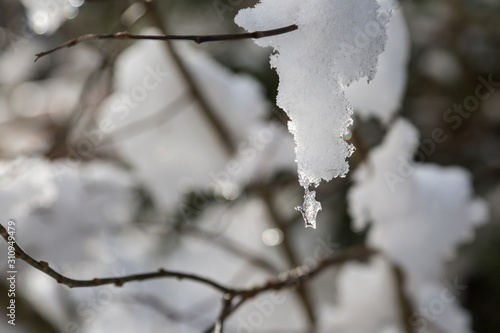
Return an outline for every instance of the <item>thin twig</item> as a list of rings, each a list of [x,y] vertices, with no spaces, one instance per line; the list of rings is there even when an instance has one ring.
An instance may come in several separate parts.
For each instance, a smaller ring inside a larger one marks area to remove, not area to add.
[[[265,190],[259,193],[260,194],[269,213],[272,220],[277,227],[285,232],[283,239],[282,245],[286,255],[292,267],[298,266],[298,260],[293,250],[293,248],[289,238],[289,234],[286,227],[287,223],[283,220],[276,209],[269,191]],[[310,300],[308,290],[307,292],[306,286],[301,284],[296,290],[298,296],[301,302],[313,331],[316,326],[316,320],[314,307],[314,303]]]
[[[62,275],[50,268],[47,262],[35,260],[29,255],[14,241],[9,241],[9,236],[6,229],[0,223],[0,234],[15,251],[16,257],[20,259],[54,279],[59,283],[71,287],[94,287],[109,284],[120,286],[127,282],[148,280],[154,278],[175,277],[179,279],[186,279],[202,283],[211,286],[224,294],[224,305],[218,320],[219,325],[222,325],[224,320],[228,318],[235,310],[248,300],[262,293],[296,287],[301,285],[314,277],[330,266],[340,265],[351,260],[366,260],[371,256],[377,254],[376,250],[361,246],[351,248],[334,253],[334,254],[319,260],[315,267],[300,266],[288,271],[282,273],[277,277],[263,284],[247,289],[235,289],[227,287],[210,279],[187,273],[168,271],[161,269],[156,272],[108,278],[97,278],[90,280],[77,280],[71,279]],[[238,299],[237,303],[233,305],[234,299]],[[216,327],[214,325],[208,331],[212,330]]]
[[[226,152],[230,157],[236,150],[236,146],[232,138],[229,130],[224,122],[206,97],[204,93],[200,88],[192,75],[189,71],[185,63],[173,46],[169,39],[165,44],[167,51],[171,56],[175,66],[179,69],[180,75],[185,83],[187,89],[191,95],[198,103],[201,112],[214,130],[216,136],[217,135]],[[169,35],[165,25],[164,18],[160,15],[160,11],[155,2],[145,2],[148,14],[154,25],[165,35]]]
[[[175,98],[170,103],[154,113],[146,117],[144,117],[122,127],[116,129],[112,134],[112,136],[106,138],[100,147],[104,147],[110,144],[115,144],[120,141],[130,139],[138,135],[143,134],[152,129],[163,125],[167,122],[171,120],[183,110],[182,106],[188,102],[185,95],[181,94]]]
[[[411,324],[410,320],[413,313],[414,313],[413,308],[411,301],[406,292],[405,287],[406,278],[404,273],[398,265],[394,264],[392,266],[393,273],[395,277],[396,283],[396,289],[397,293],[398,301],[400,305],[401,313],[401,323],[406,333],[416,333],[415,327]]]
[[[36,54],[35,62],[40,58],[63,48],[68,48],[85,41],[94,40],[112,39],[127,40],[159,40],[163,41],[170,40],[186,40],[193,41],[198,44],[207,42],[222,41],[249,39],[256,39],[278,35],[290,32],[298,29],[298,25],[292,25],[276,29],[236,34],[206,35],[138,35],[132,34],[126,31],[110,34],[91,34],[83,35],[68,41],[52,49]]]
[[[226,318],[232,307],[233,296],[230,294],[225,294],[222,299],[223,305],[219,316],[216,322],[213,332],[216,333],[223,333],[224,322]]]
[[[330,266],[340,265],[348,261],[355,260],[364,260],[378,253],[375,249],[368,248],[364,246],[356,246],[336,253],[328,257],[319,260],[317,265],[312,268],[305,266],[300,266],[286,272],[280,274],[281,278],[274,280],[253,288],[245,290],[239,290],[233,295],[242,295],[245,297],[253,297],[264,292],[272,290],[278,290],[286,288],[294,287],[314,277]]]
[[[251,298],[247,298],[243,297],[239,299],[238,302],[225,310],[225,315],[223,319],[225,320],[231,314],[234,312],[248,300]],[[207,328],[203,333],[213,333],[217,328],[217,323]]]
[[[25,252],[15,241],[9,243],[9,236],[6,229],[0,224],[0,235],[5,239],[8,244],[11,243],[15,250],[16,257],[24,261],[30,265],[56,280],[58,283],[63,284],[71,288],[78,287],[92,287],[113,284],[117,286],[121,286],[125,283],[133,281],[140,281],[158,278],[171,277],[175,277],[179,279],[186,279],[206,284],[222,292],[231,294],[237,292],[234,290],[224,286],[207,278],[201,277],[193,274],[171,271],[160,269],[156,272],[130,275],[120,277],[102,278],[95,278],[91,280],[77,280],[66,277],[52,269],[46,261],[37,261]]]
[[[240,300],[226,312],[225,320],[239,307],[244,303],[258,295],[271,291],[274,291],[297,287],[318,275],[328,267],[340,265],[352,260],[365,260],[378,253],[378,251],[364,246],[357,246],[345,250],[339,251],[329,256],[319,260],[316,266],[311,268],[304,266],[298,267],[286,272],[281,273],[278,278],[252,288],[247,289],[237,290],[232,294],[234,299],[235,296],[241,296]],[[205,333],[214,332],[215,324],[205,331]]]
[[[105,98],[107,98],[111,92],[112,81],[114,74],[114,61],[105,56],[101,63],[86,79],[80,92],[78,102],[71,112],[65,123],[52,134],[52,143],[43,155],[52,160],[68,156],[68,147],[73,130],[81,125],[81,121],[87,119],[91,118],[86,116],[94,114],[97,108]],[[86,110],[86,112],[81,112],[81,110]]]

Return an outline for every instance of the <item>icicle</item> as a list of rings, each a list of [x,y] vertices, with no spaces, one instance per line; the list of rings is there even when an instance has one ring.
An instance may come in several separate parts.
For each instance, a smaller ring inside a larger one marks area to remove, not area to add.
[[[317,213],[322,210],[321,203],[315,200],[316,192],[314,191],[309,191],[309,187],[304,187],[305,191],[304,198],[304,202],[302,206],[295,207],[295,209],[301,212],[303,216],[305,223],[305,228],[310,227],[314,229],[316,228],[316,221]]]

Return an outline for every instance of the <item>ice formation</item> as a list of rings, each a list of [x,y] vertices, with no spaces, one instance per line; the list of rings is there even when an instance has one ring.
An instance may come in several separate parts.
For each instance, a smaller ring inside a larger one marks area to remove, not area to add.
[[[318,211],[322,210],[321,203],[315,200],[316,192],[314,191],[310,191],[308,187],[305,187],[304,202],[303,206],[299,206],[295,208],[297,210],[301,212],[303,216],[305,222],[305,226],[315,228],[316,224],[316,218]]]
[[[248,30],[264,30],[282,27],[294,24],[298,25],[298,30],[286,34],[255,40],[256,44],[264,47],[271,46],[275,52],[271,57],[271,66],[277,70],[280,79],[276,104],[288,113],[290,120],[288,124],[289,130],[294,136],[296,146],[295,150],[300,184],[308,191],[310,185],[318,186],[322,179],[328,181],[334,177],[343,176],[348,172],[348,164],[346,160],[354,151],[354,147],[342,139],[352,122],[352,109],[345,95],[343,88],[365,76],[370,80],[375,76],[378,56],[383,51],[387,39],[385,28],[390,16],[389,12],[379,11],[380,7],[375,0],[345,1],[340,0],[282,1],[263,0],[254,7],[241,10],[235,18],[236,23]],[[299,210],[303,211],[308,218],[307,224],[314,228],[318,209],[311,191],[305,195],[305,203]]]

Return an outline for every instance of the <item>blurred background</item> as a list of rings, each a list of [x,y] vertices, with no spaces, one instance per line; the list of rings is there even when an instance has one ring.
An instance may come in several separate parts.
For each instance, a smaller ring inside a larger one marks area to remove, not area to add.
[[[354,232],[348,206],[348,193],[353,184],[352,174],[323,184],[316,190],[323,207],[316,230],[305,229],[302,215],[293,208],[302,203],[303,189],[298,185],[293,140],[286,127],[287,115],[275,105],[279,77],[269,66],[270,49],[259,48],[250,40],[196,45],[186,42],[124,41],[101,40],[83,43],[33,61],[36,54],[82,34],[126,31],[139,34],[211,34],[243,32],[233,21],[238,10],[255,5],[254,0],[168,0],[155,2],[99,0],[0,0],[0,215],[3,226],[10,217],[16,220],[16,238],[27,252],[69,277],[84,279],[154,271],[159,267],[199,274],[233,287],[247,287],[266,281],[280,272],[355,245],[364,244],[370,228]],[[472,332],[500,333],[500,91],[500,1],[490,0],[413,1],[396,4],[394,25],[385,56],[387,69],[378,69],[386,79],[378,83],[377,97],[362,95],[366,88],[353,88],[354,124],[347,139],[357,147],[349,162],[354,171],[366,160],[371,150],[383,142],[390,120],[402,115],[420,131],[421,152],[431,148],[426,143],[434,128],[445,128],[449,139],[433,145],[431,153],[415,156],[421,162],[460,166],[470,172],[474,193],[489,204],[489,219],[446,259],[443,278],[468,286],[457,297],[462,308],[469,313]],[[170,279],[133,283],[122,288],[108,287],[70,290],[18,260],[17,319],[15,328],[0,320],[1,332],[160,332],[200,332],[212,325],[220,307],[220,294],[200,284]],[[258,305],[270,300],[268,293],[239,309],[228,322],[228,332],[309,332],[313,322],[325,332],[355,332],[342,323],[351,317],[337,310],[346,294],[341,291],[340,271],[332,269],[294,290],[279,291],[280,301],[272,300],[272,311],[261,311]],[[443,116],[456,104],[463,104],[483,80],[490,80],[490,96],[471,111],[452,119]],[[379,285],[368,278],[354,280],[363,285],[351,292],[362,298]],[[359,309],[361,315],[372,304],[388,311],[383,299],[375,299]],[[0,304],[8,305],[7,284],[1,279]],[[7,272],[5,259],[1,259],[2,277]],[[457,332],[432,328],[421,332]],[[397,332],[381,327],[371,332]],[[1,253],[7,253],[5,242],[0,242]]]

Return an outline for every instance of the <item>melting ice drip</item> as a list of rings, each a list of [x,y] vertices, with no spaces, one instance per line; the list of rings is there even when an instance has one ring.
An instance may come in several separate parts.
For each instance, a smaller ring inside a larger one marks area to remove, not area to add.
[[[305,188],[304,201],[303,205],[295,207],[295,209],[301,212],[305,222],[305,228],[310,227],[314,229],[316,228],[316,221],[317,213],[322,210],[321,203],[315,200],[316,192],[314,191],[310,191],[308,187],[303,187]]]

